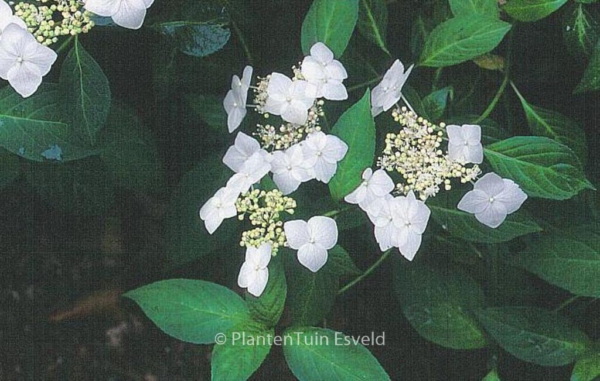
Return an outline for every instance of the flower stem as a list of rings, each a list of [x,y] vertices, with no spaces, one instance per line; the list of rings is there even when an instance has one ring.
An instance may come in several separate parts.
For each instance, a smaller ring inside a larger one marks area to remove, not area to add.
[[[580,298],[580,296],[576,295],[568,299],[562,303],[556,308],[552,311],[555,313],[556,313],[563,309],[574,302]]]
[[[343,293],[361,281],[368,276],[387,259],[392,251],[393,250],[389,249],[384,252],[380,258],[363,273],[347,284],[338,291],[338,295]]]
[[[409,109],[411,111],[416,114],[416,113],[413,108],[403,94],[401,94],[401,98],[406,105]]]
[[[69,36],[69,38],[67,38],[56,50],[57,55],[59,53],[67,47],[74,38],[76,38],[76,36]]]
[[[254,61],[248,46],[242,33],[237,24],[237,23],[232,20],[231,24],[242,46],[247,59],[250,66],[254,66]]]
[[[329,217],[332,217],[345,212],[351,209],[351,206],[348,206],[341,209],[333,210],[325,213],[321,216]]]
[[[504,79],[502,83],[494,97],[486,109],[473,123],[479,123],[488,117],[494,109],[504,92],[508,83],[509,83],[509,78],[508,71],[506,69]]]
[[[367,81],[354,86],[348,88],[347,90],[348,92],[352,92],[354,91],[370,85],[379,81],[383,78],[382,77],[381,75]]]

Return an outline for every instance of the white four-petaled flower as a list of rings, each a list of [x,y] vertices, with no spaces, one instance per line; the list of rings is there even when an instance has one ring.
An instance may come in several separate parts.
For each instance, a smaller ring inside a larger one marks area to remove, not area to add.
[[[297,144],[290,147],[285,151],[273,151],[273,159],[271,163],[273,175],[273,179],[280,191],[285,195],[289,194],[296,190],[301,183],[314,178],[314,173],[305,159],[302,147]]]
[[[323,97],[330,100],[344,100],[348,98],[347,90],[342,82],[348,77],[346,70],[340,62],[334,59],[332,51],[323,43],[317,42],[310,49],[310,55],[305,57],[301,65],[301,71],[303,76],[309,83],[313,84],[317,87],[316,96],[318,98]]]
[[[57,56],[53,50],[39,43],[31,33],[16,24],[12,23],[5,27],[0,38],[0,77],[9,81],[10,85],[23,97],[27,97],[33,94],[42,82],[42,77],[48,73]]]
[[[308,116],[308,110],[313,104],[316,98],[316,86],[303,80],[293,80],[280,73],[272,73],[269,82],[267,89],[268,96],[264,108],[265,111],[275,115],[280,115],[282,119],[288,122],[300,125],[304,124],[307,120]]]
[[[393,222],[399,233],[397,244],[401,254],[409,260],[413,259],[421,244],[423,234],[426,228],[431,212],[424,202],[416,199],[414,194],[411,190],[406,197],[402,196],[396,197],[391,205],[391,211]]]
[[[10,24],[12,23],[16,24],[22,28],[27,30],[27,27],[25,23],[22,19],[18,17],[13,15],[12,9],[4,0],[0,0],[0,39],[3,30]]]
[[[247,247],[245,259],[238,276],[238,285],[243,288],[247,288],[248,292],[258,298],[263,292],[267,284],[269,276],[268,264],[269,264],[271,257],[271,245],[268,243],[264,243],[257,248],[253,247]]]
[[[389,110],[392,106],[398,102],[401,97],[401,91],[403,86],[411,72],[414,65],[411,65],[405,72],[403,64],[398,60],[396,60],[388,71],[384,75],[382,80],[373,90],[371,94],[372,115],[376,116],[382,112]]]
[[[234,190],[239,194],[247,192],[252,185],[260,181],[271,169],[271,165],[265,158],[262,152],[255,152],[244,162],[239,171],[230,178],[227,183],[227,188]]]
[[[307,221],[299,220],[288,221],[284,225],[284,229],[289,247],[298,251],[298,259],[301,264],[313,272],[318,271],[327,261],[328,255],[327,251],[336,245],[338,237],[338,231],[336,222],[332,218],[321,216],[314,216]]]
[[[153,4],[154,0],[85,0],[85,9],[97,15],[107,17],[111,17],[116,24],[123,27],[131,29],[138,29],[142,26],[146,13],[146,9],[150,7]]]
[[[225,164],[236,173],[240,171],[245,162],[255,153],[260,152],[268,162],[270,155],[264,150],[260,148],[259,142],[242,132],[239,132],[235,139],[234,145],[229,148],[223,158],[223,163]]]
[[[237,129],[246,115],[247,113],[246,105],[248,93],[252,76],[253,70],[252,66],[245,66],[241,80],[236,74],[232,78],[231,88],[228,92],[223,102],[224,107],[228,116],[227,122],[228,124],[228,129],[230,133]]]
[[[333,135],[327,135],[320,131],[316,131],[308,135],[306,139],[302,144],[303,151],[305,160],[307,165],[314,170],[315,178],[319,181],[326,183],[331,179],[336,172],[337,168],[337,162],[343,159],[348,149],[347,144],[337,137]]]
[[[344,198],[345,201],[352,204],[358,204],[361,209],[367,211],[367,208],[375,199],[383,197],[394,189],[394,182],[384,170],[380,169],[373,172],[371,168],[368,168],[363,171],[362,177],[363,181],[355,190]]]
[[[466,212],[473,213],[478,221],[492,228],[496,228],[505,220],[506,216],[518,210],[523,203],[527,198],[527,196],[516,183],[508,179],[503,179],[495,173],[488,173],[479,179],[475,184],[473,190],[465,194],[458,204],[458,209]]]
[[[204,204],[200,210],[200,217],[205,223],[207,231],[211,234],[217,229],[225,218],[234,217],[237,213],[235,202],[239,194],[236,190],[226,187],[222,187],[217,191],[215,195]]]
[[[471,163],[480,164],[483,160],[483,148],[481,142],[481,127],[478,125],[464,125],[460,126],[454,125],[447,125],[446,130],[449,138],[448,151],[449,159],[465,163]]]

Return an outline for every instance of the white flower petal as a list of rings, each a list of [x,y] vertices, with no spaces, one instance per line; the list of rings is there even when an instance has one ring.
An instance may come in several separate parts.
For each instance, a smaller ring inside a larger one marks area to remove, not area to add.
[[[284,230],[289,247],[296,250],[300,249],[301,247],[309,242],[311,238],[309,234],[308,225],[306,221],[300,220],[295,220],[291,221],[284,222]]]
[[[412,261],[420,246],[422,241],[422,235],[414,232],[409,229],[405,229],[401,235],[401,241],[399,244],[399,251],[404,257],[410,261]]]
[[[254,277],[253,282],[249,284],[247,289],[249,293],[256,297],[258,297],[262,294],[265,289],[268,282],[269,274],[268,268],[267,268],[256,271]]]
[[[349,97],[345,86],[340,82],[334,80],[330,80],[323,85],[321,89],[322,95],[325,99],[338,101],[345,100]]]
[[[118,12],[121,5],[121,0],[86,0],[85,5],[85,9],[95,14],[100,16],[109,17],[113,15]]]
[[[475,214],[476,219],[482,223],[492,228],[498,227],[505,219],[507,215],[506,209],[502,203],[498,202],[494,202],[489,204],[488,208],[479,213]]]
[[[470,213],[474,213],[474,214],[483,212],[489,205],[489,197],[484,191],[477,189],[467,192],[462,198],[457,207],[460,210]]]
[[[231,169],[236,172],[239,172],[243,164],[255,153],[260,151],[260,144],[254,139],[240,131],[236,137],[234,145],[229,148],[223,158],[223,163],[227,165]]]
[[[480,190],[484,191],[489,197],[494,197],[501,193],[504,189],[505,185],[501,177],[494,173],[488,173],[483,176],[475,183],[474,188]]]
[[[326,73],[328,78],[341,81],[346,78],[349,76],[348,75],[345,69],[342,64],[338,61],[334,60],[328,64],[325,68]]]
[[[513,213],[518,210],[527,198],[527,195],[522,191],[518,185],[511,180],[507,179],[502,179],[505,185],[505,189],[501,193],[496,196],[496,200],[503,203],[505,205],[507,213],[509,214]]]
[[[323,64],[328,64],[334,60],[334,54],[326,45],[321,42],[316,42],[310,49],[310,55],[316,60]]]
[[[331,249],[336,245],[338,238],[338,231],[336,221],[329,217],[320,216],[316,216],[308,219],[307,225],[309,236],[317,243],[326,249]]]
[[[7,78],[11,86],[23,97],[28,97],[34,93],[42,82],[42,76],[37,66],[25,61],[19,65],[13,66],[8,72]]]
[[[111,17],[114,22],[118,25],[130,29],[138,29],[142,26],[146,13],[146,9],[144,8],[141,9],[133,7],[128,1],[123,0],[117,13],[113,14]]]
[[[390,193],[394,189],[395,185],[393,181],[386,171],[382,169],[377,169],[372,175],[369,180],[369,189],[374,195],[378,197],[382,197],[386,194]]]
[[[303,125],[307,120],[308,116],[308,112],[306,108],[304,108],[303,104],[299,102],[293,100],[290,106],[286,107],[281,113],[282,119],[288,122],[300,125]]]
[[[254,283],[255,276],[255,272],[254,268],[251,263],[250,263],[246,261],[241,266],[237,281],[239,286],[243,288],[247,288],[253,281]]]
[[[297,255],[300,263],[314,273],[324,266],[328,258],[328,254],[326,249],[317,244],[307,243],[300,248]]]
[[[263,243],[254,251],[253,255],[253,261],[259,268],[263,269],[267,267],[272,257],[272,248],[271,244],[267,243]]]

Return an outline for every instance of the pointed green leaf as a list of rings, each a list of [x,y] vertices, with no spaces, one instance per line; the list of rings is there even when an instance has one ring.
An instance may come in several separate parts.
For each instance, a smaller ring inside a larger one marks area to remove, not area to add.
[[[481,380],[484,381],[501,381],[501,380],[496,370],[494,369],[493,369]]]
[[[516,20],[526,22],[531,22],[539,20],[546,17],[554,12],[564,5],[568,0],[510,0],[503,6],[503,10]]]
[[[214,347],[211,358],[211,370],[212,376],[211,380],[216,381],[236,381],[247,380],[260,366],[268,354],[275,334],[273,329],[267,329],[254,322],[246,322],[235,326],[224,335],[225,343],[218,343]]]
[[[541,227],[533,220],[522,213],[518,212],[509,215],[505,221],[497,228],[491,228],[477,221],[473,214],[464,212],[457,209],[458,202],[465,192],[450,191],[441,194],[427,202],[432,214],[433,219],[441,225],[453,235],[468,241],[487,243],[497,243],[509,241],[517,237],[541,231]]]
[[[62,161],[76,160],[96,154],[95,150],[86,148],[76,143],[71,126],[63,121],[61,107],[58,102],[62,99],[55,84],[42,84],[34,94],[27,98],[23,98],[9,86],[0,89],[0,146],[15,154],[27,159],[35,161],[57,160]]]
[[[209,344],[215,342],[215,336],[219,333],[224,333],[234,326],[250,319],[248,309],[244,301],[236,294],[227,288],[220,285],[200,280],[180,279],[170,279],[149,284],[128,292],[122,295],[135,301],[149,318],[164,332],[180,340],[198,344]]]
[[[76,38],[75,43],[62,65],[59,84],[64,101],[65,111],[75,131],[87,142],[94,145],[96,141],[97,133],[104,125],[110,110],[111,96],[108,80],[99,65],[84,49]]]
[[[345,249],[339,245],[335,245],[332,249],[328,251],[328,260],[331,264],[330,270],[340,276],[359,275],[362,273],[360,269],[358,269]]]
[[[591,58],[585,71],[583,77],[578,85],[574,91],[574,93],[579,93],[591,91],[595,91],[600,89],[600,39],[594,49]]]
[[[590,342],[586,335],[561,316],[549,311],[532,307],[498,307],[479,310],[477,314],[479,320],[488,332],[497,342],[501,347],[514,356],[522,360],[544,366],[559,366],[566,365],[574,361],[588,349]]]
[[[367,380],[372,381],[391,380],[373,355],[362,345],[353,343],[352,338],[348,337],[349,342],[347,345],[346,336],[341,333],[326,329],[311,327],[302,327],[284,331],[284,336],[287,340],[284,344],[284,354],[287,362],[295,377],[301,381],[327,380],[362,381]],[[374,346],[378,343],[370,343]]]
[[[529,127],[532,133],[541,136],[545,136],[565,145],[573,150],[583,164],[587,161],[587,147],[585,133],[578,123],[571,119],[557,112],[539,107],[530,104],[517,92],[526,115]]]
[[[530,196],[560,200],[570,198],[584,189],[594,189],[583,173],[580,162],[575,154],[567,147],[549,138],[529,136],[517,136],[493,144],[484,149],[485,155],[497,174],[502,177],[512,179]]]
[[[496,18],[499,16],[498,1],[496,0],[449,0],[450,7],[454,16],[482,15]]]
[[[150,25],[162,35],[175,47],[185,54],[196,57],[204,57],[213,53],[221,49],[229,40],[231,33],[228,28],[230,20],[228,12],[222,5],[215,2],[207,1],[192,1],[184,4],[174,5],[171,9],[174,11],[165,19]]]
[[[586,60],[591,56],[600,34],[600,26],[597,20],[597,12],[593,9],[588,8],[581,4],[573,4],[565,13],[562,26],[565,44],[569,52],[576,58],[582,61]]]
[[[423,100],[423,105],[425,112],[427,116],[431,121],[435,121],[442,117],[446,108],[449,99],[453,98],[454,91],[452,86],[448,86],[441,89],[435,91],[427,95]]]
[[[359,0],[314,0],[303,22],[301,34],[301,43],[304,54],[310,54],[310,48],[317,42],[322,42],[332,51],[337,58],[341,57],[348,44],[357,22],[359,11]]]
[[[385,0],[360,0],[359,7],[359,16],[357,26],[360,33],[369,40],[379,47],[389,55],[390,54],[386,46],[386,39],[388,19],[388,12],[386,2]]]
[[[564,233],[555,233],[544,235],[538,240],[531,242],[527,249],[515,258],[515,264],[537,275],[548,282],[578,295],[594,297],[600,297],[600,255],[600,232],[597,226],[580,226]]]
[[[259,297],[255,297],[246,291],[246,301],[253,319],[264,324],[268,327],[274,327],[279,320],[283,311],[287,293],[287,285],[281,255],[277,255],[276,257],[272,258],[268,266],[269,274],[268,282],[265,289]]]
[[[452,18],[438,25],[427,37],[419,62],[420,66],[440,67],[456,65],[493,50],[502,40],[505,35],[510,29],[512,25],[489,16],[467,15]]]
[[[190,94],[186,94],[185,99],[195,115],[202,119],[207,125],[217,131],[221,132],[226,131],[227,121],[227,115],[223,106],[223,101],[222,97],[212,96],[214,95]]]
[[[575,365],[572,373],[570,381],[592,381],[596,380],[600,375],[600,352],[596,352],[587,355],[578,360]]]
[[[348,145],[348,151],[342,161],[338,163],[337,171],[329,183],[329,189],[334,199],[338,200],[349,194],[359,185],[362,180],[362,172],[368,167],[372,165],[375,155],[375,124],[371,113],[370,98],[370,92],[368,89],[362,99],[349,108],[338,120],[332,129],[331,133],[337,136]]]
[[[483,332],[476,320],[471,316],[469,310],[483,306],[483,294],[477,283],[465,274],[457,271],[443,273],[416,263],[396,264],[394,276],[394,286],[405,316],[418,333],[426,339],[444,347],[456,349],[472,349],[485,347],[486,343]]]

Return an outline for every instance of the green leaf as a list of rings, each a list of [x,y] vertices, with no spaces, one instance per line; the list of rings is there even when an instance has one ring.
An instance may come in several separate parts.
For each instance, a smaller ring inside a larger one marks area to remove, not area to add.
[[[183,97],[192,110],[194,114],[204,121],[207,125],[217,131],[221,132],[226,131],[227,121],[227,115],[223,106],[223,98],[212,95],[192,94],[187,94]]]
[[[386,39],[388,19],[388,12],[386,2],[385,0],[360,0],[359,7],[359,14],[357,26],[360,33],[373,43],[382,49],[385,53],[390,54],[386,46]]]
[[[130,190],[154,193],[164,190],[164,168],[159,158],[154,139],[132,110],[114,103],[105,128],[101,133],[99,142],[100,156],[113,177],[117,185]]]
[[[493,369],[481,380],[484,381],[501,381],[499,376],[496,370],[494,369]]]
[[[186,1],[181,4],[172,6],[173,12],[165,19],[150,26],[166,37],[169,42],[185,54],[196,57],[204,57],[213,53],[223,48],[230,38],[231,33],[228,27],[230,21],[228,13],[224,7],[216,2],[204,1]]]
[[[472,279],[462,272],[453,270],[445,274],[416,263],[396,264],[394,276],[394,286],[405,316],[418,333],[426,339],[444,347],[456,349],[470,349],[481,348],[486,345],[484,334],[476,320],[469,314],[470,310],[483,306],[483,293],[477,284]]]
[[[476,15],[474,16],[480,15],[498,18],[499,17],[498,0],[449,0],[450,7],[454,16],[456,17],[463,16]]]
[[[237,294],[227,288],[220,285],[200,280],[180,279],[170,279],[149,284],[128,292],[122,295],[135,301],[149,318],[164,332],[180,340],[198,344],[209,344],[215,342],[215,335],[226,332],[235,325],[249,320],[250,316],[245,303]]]
[[[427,38],[419,62],[420,66],[441,67],[455,65],[464,62],[493,50],[502,40],[511,27],[508,23],[490,17],[474,15],[468,15],[452,18],[443,22],[434,29]]]
[[[554,12],[564,5],[568,0],[509,0],[503,7],[504,11],[516,20],[526,22],[531,22],[539,20],[546,17]]]
[[[548,137],[571,148],[579,158],[582,163],[587,162],[587,147],[585,133],[575,121],[557,112],[532,105],[527,102],[519,92],[516,92],[519,98],[526,115],[529,127],[532,133],[538,135]]]
[[[306,16],[302,25],[301,36],[301,43],[304,54],[310,54],[310,48],[317,42],[322,42],[333,52],[336,58],[341,57],[348,44],[357,22],[359,11],[359,0],[314,0]]]
[[[578,360],[575,365],[572,373],[570,381],[592,381],[597,379],[600,375],[600,353],[596,352],[585,356]]]
[[[264,291],[258,298],[246,292],[246,301],[253,319],[264,324],[268,327],[274,327],[279,320],[283,311],[287,293],[287,285],[281,255],[277,255],[276,257],[272,258],[268,266],[269,274],[268,282]]]
[[[537,275],[549,283],[565,289],[577,295],[596,297],[600,297],[600,255],[600,233],[597,226],[580,226],[569,232],[557,232],[543,236],[538,240],[532,242],[525,251],[519,254],[515,259],[515,264]]]
[[[411,32],[410,44],[411,56],[416,60],[421,53],[423,47],[428,36],[434,27],[432,20],[419,15],[413,23],[412,25]]]
[[[595,47],[588,65],[584,73],[583,77],[577,87],[575,88],[574,93],[580,93],[590,91],[595,91],[600,89],[600,39]]]
[[[0,149],[0,189],[1,189],[13,181],[18,177],[20,165],[18,157],[15,155],[10,153],[4,149]]]
[[[62,112],[58,102],[61,98],[56,85],[50,84],[42,84],[34,94],[27,98],[23,98],[9,86],[0,89],[0,146],[15,154],[27,159],[40,162],[48,160],[70,161],[80,159],[98,153],[91,149],[87,149],[75,143],[73,132],[70,126],[62,120]]]
[[[530,196],[560,200],[570,198],[584,189],[594,189],[583,173],[580,162],[575,154],[567,147],[549,138],[529,136],[517,136],[493,144],[484,149],[485,155],[497,174],[502,177],[512,179]]]
[[[426,96],[423,100],[423,105],[426,114],[428,118],[432,121],[438,120],[443,115],[447,105],[448,100],[453,98],[454,91],[452,86],[448,86],[441,89],[435,91]]]
[[[83,137],[85,142],[95,145],[97,133],[104,125],[110,110],[111,96],[108,80],[99,65],[84,49],[76,38],[73,47],[67,55],[62,65],[59,83],[62,96],[64,97],[64,110],[76,133]]]
[[[353,191],[359,185],[362,180],[362,172],[368,167],[372,165],[375,155],[375,124],[371,113],[370,98],[370,92],[368,89],[362,99],[349,108],[338,120],[331,131],[332,134],[337,136],[348,145],[348,151],[342,161],[338,163],[337,171],[329,183],[330,192],[334,199],[339,200]]]
[[[592,54],[594,47],[598,41],[600,33],[600,27],[597,20],[597,13],[594,9],[586,7],[581,4],[573,4],[565,13],[562,25],[564,42],[569,52],[576,58],[582,61],[586,61]]]
[[[501,347],[514,356],[522,360],[544,366],[559,366],[566,365],[574,361],[585,352],[590,344],[586,335],[575,327],[566,318],[549,311],[532,307],[494,307],[480,310],[477,315],[479,320],[488,332],[497,342]]]
[[[213,235],[209,234],[199,216],[199,210],[216,192],[219,188],[224,186],[231,174],[228,168],[223,165],[219,156],[215,155],[198,164],[195,168],[183,177],[169,204],[166,220],[166,241],[167,267],[172,268],[191,262],[225,247],[231,247],[231,243],[239,239],[235,234],[239,222],[235,218],[225,220]]]
[[[106,215],[113,206],[115,201],[114,186],[104,165],[98,157],[92,157],[67,163],[27,163],[25,170],[26,178],[40,196],[51,206],[69,214],[82,215]]]
[[[541,231],[541,227],[533,220],[522,213],[518,212],[509,215],[505,221],[497,228],[490,228],[477,221],[473,214],[464,212],[457,209],[458,202],[463,195],[462,192],[451,191],[442,193],[428,201],[428,205],[432,213],[432,217],[437,222],[452,235],[468,241],[487,243],[497,243],[509,241],[517,237]]]
[[[330,267],[326,267],[326,269],[331,269],[332,272],[340,276],[346,276],[359,275],[363,272],[356,267],[350,256],[344,248],[339,245],[335,245],[332,249],[328,251],[328,262],[331,264]]]
[[[286,255],[286,273],[288,290],[287,309],[292,320],[295,326],[308,325],[314,324],[320,321],[328,315],[335,301],[339,287],[339,277],[338,270],[329,259],[321,269],[315,273],[312,272],[300,264],[296,258],[296,252],[292,252],[285,250],[278,255]]]
[[[347,338],[350,342],[346,344],[345,337],[342,333],[326,329],[311,327],[304,327],[285,331],[283,336],[289,340],[284,343],[284,354],[287,362],[295,377],[302,381],[327,380],[361,381],[365,380],[374,381],[390,379],[375,357],[362,345],[353,343],[351,338]]]
[[[253,322],[249,323],[248,322],[235,326],[225,334],[226,343],[215,345],[211,358],[211,372],[213,381],[234,381],[247,380],[260,366],[268,354],[275,334],[273,329],[266,329]]]

